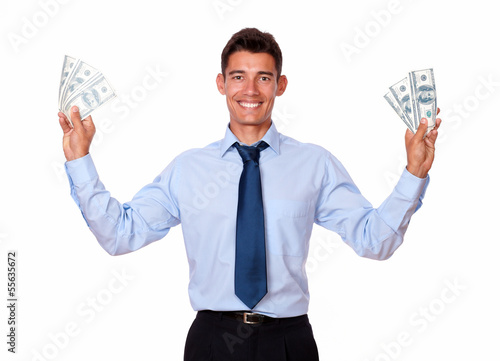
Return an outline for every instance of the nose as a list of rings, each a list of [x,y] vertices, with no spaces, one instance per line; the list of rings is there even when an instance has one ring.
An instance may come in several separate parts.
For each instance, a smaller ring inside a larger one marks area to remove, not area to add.
[[[259,94],[258,85],[256,84],[256,80],[250,79],[245,83],[244,93],[245,95],[254,96]]]

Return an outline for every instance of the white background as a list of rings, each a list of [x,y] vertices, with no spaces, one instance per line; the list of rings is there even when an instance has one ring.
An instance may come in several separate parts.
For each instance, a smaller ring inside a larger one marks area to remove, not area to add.
[[[141,187],[149,182],[181,151],[205,145],[223,137],[228,115],[224,97],[216,91],[215,78],[220,69],[220,52],[231,35],[245,26],[272,32],[283,50],[283,72],[289,79],[288,89],[276,104],[274,117],[280,131],[302,141],[320,144],[338,156],[366,197],[376,206],[384,200],[405,165],[404,125],[383,98],[387,88],[413,70],[433,67],[443,121],[429,187],[421,210],[413,218],[403,245],[389,261],[379,262],[359,258],[338,236],[317,227],[313,233],[308,264],[311,296],[310,316],[322,360],[364,361],[409,360],[474,360],[498,359],[499,319],[498,211],[499,195],[497,178],[499,117],[494,107],[500,100],[500,53],[498,45],[500,23],[492,1],[369,0],[341,1],[194,0],[190,1],[2,0],[0,7],[2,73],[0,151],[2,168],[0,194],[0,293],[6,306],[7,250],[18,251],[18,354],[7,353],[7,307],[0,307],[1,360],[182,360],[185,336],[195,314],[187,297],[188,271],[180,226],[172,230],[166,238],[132,254],[112,258],[100,248],[70,196],[63,165],[62,135],[57,116],[57,94],[64,54],[80,58],[102,71],[113,85],[120,98],[93,113],[99,131],[91,152],[105,186],[124,203]],[[154,70],[159,74],[153,83],[148,74]],[[155,86],[143,89],[145,79]],[[115,274],[125,274],[121,283]]]

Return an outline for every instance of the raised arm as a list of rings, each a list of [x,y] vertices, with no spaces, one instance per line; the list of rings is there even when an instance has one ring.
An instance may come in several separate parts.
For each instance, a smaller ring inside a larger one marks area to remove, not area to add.
[[[316,223],[339,234],[345,242],[351,246],[359,256],[381,260],[389,258],[401,244],[412,214],[420,208],[429,181],[428,174],[434,160],[435,144],[441,119],[437,119],[435,128],[424,137],[427,129],[427,119],[423,118],[415,135],[407,129],[405,139],[408,161],[407,166],[393,191],[385,201],[377,208],[373,208],[371,204],[363,197],[342,165],[333,156],[327,164],[327,176],[325,180],[325,187],[320,198],[319,206],[316,211]]]
[[[64,113],[59,113],[59,122],[64,133],[63,140],[63,148],[67,161],[65,165],[71,189],[71,195],[80,209],[87,224],[101,246],[111,255],[119,255],[134,251],[164,237],[168,232],[170,228],[180,223],[180,214],[176,199],[177,189],[177,183],[175,175],[175,161],[170,164],[153,182],[139,191],[130,202],[122,204],[107,191],[100,179],[89,152],[89,148],[95,132],[95,127],[90,116],[82,121],[77,107],[72,107],[72,120],[74,127],[73,129]]]

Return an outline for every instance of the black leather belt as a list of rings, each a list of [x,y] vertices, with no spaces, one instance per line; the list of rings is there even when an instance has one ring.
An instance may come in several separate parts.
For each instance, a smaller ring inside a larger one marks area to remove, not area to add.
[[[205,310],[200,312],[216,314],[217,315],[222,315],[222,317],[226,317],[231,319],[235,319],[246,324],[254,324],[252,325],[275,321],[277,319],[257,313],[238,311],[233,312],[231,311],[225,311],[221,312]]]

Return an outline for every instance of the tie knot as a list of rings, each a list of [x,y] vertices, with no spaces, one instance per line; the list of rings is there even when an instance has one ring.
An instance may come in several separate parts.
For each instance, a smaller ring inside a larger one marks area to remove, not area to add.
[[[258,164],[259,160],[260,152],[261,151],[267,148],[269,145],[263,141],[256,146],[249,146],[241,145],[235,141],[234,145],[238,151],[243,161],[243,163],[245,163],[251,160]]]

